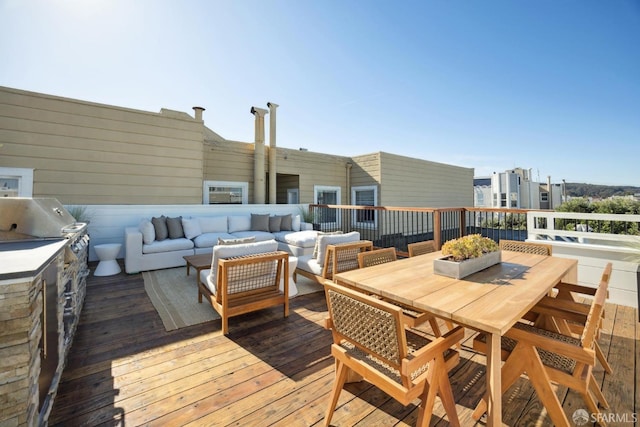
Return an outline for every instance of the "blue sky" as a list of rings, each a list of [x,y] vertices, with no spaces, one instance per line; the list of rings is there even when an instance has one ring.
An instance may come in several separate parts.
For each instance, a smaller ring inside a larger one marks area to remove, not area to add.
[[[154,112],[166,108],[193,113],[192,106],[203,106],[206,126],[228,139],[250,142],[255,138],[251,106],[266,108],[267,101],[281,105],[276,116],[278,146],[351,156],[381,151],[473,168],[478,177],[516,167],[532,169],[534,179],[616,185],[640,185],[640,0],[443,1],[219,0],[0,0],[0,85],[26,90]]]

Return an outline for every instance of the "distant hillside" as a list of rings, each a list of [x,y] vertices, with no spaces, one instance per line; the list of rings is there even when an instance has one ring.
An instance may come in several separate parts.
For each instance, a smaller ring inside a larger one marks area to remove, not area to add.
[[[626,186],[613,186],[599,185],[580,183],[566,183],[566,187],[567,195],[571,197],[591,197],[600,199],[604,199],[613,196],[619,196],[632,195],[640,193],[640,187]]]

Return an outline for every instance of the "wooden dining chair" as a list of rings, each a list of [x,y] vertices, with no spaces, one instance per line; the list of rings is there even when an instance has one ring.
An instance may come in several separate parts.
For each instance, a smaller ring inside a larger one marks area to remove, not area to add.
[[[411,257],[433,252],[437,251],[434,239],[433,240],[424,241],[408,244],[407,249],[408,249],[409,257]]]
[[[460,425],[448,376],[449,371],[459,362],[459,353],[452,347],[464,338],[464,330],[459,327],[434,340],[405,328],[402,319],[402,308],[326,280],[324,285],[329,315],[326,327],[331,330],[333,338],[331,352],[336,362],[336,374],[325,418],[325,426],[329,426],[340,394],[348,378],[354,374],[374,385],[405,406],[420,397],[417,426],[429,426],[436,396],[440,397],[451,426]]]
[[[397,256],[396,249],[393,247],[387,248],[377,249],[365,252],[358,253],[358,264],[359,268],[363,268],[386,263],[388,262],[397,261]]]
[[[504,250],[518,252],[534,254],[552,256],[552,246],[548,244],[538,243],[532,242],[528,242],[509,240],[505,240],[501,239],[499,242],[499,246],[501,250]]]
[[[553,389],[551,383],[555,383],[576,390],[583,398],[590,413],[600,414],[598,403],[605,409],[609,406],[592,373],[596,360],[594,349],[599,330],[602,313],[607,294],[608,284],[608,276],[598,287],[586,318],[581,336],[577,338],[519,322],[504,334],[502,341],[502,358],[506,360],[502,368],[502,389],[503,393],[525,372],[555,426],[570,426],[569,422]],[[473,345],[476,350],[486,352],[486,335],[480,333],[474,340]],[[473,418],[478,420],[487,409],[486,396],[479,403],[473,413]],[[605,426],[605,417],[597,417],[598,423]],[[609,264],[604,270],[610,269]]]
[[[397,253],[395,248],[383,248],[365,252],[358,253],[358,260],[359,268],[363,268],[395,261],[397,260]],[[442,334],[436,318],[429,313],[419,312],[412,308],[402,306],[405,324],[409,327],[416,327],[428,321],[435,336],[439,338]],[[452,327],[448,329],[454,329]]]
[[[580,285],[561,282],[556,287],[559,291],[555,297],[545,297],[530,311],[541,317],[535,323],[537,327],[541,327],[571,336],[579,336],[583,333],[585,321],[590,309],[590,304],[578,301],[573,294],[595,296],[598,289]],[[597,359],[606,373],[612,374],[613,370],[599,344],[595,340],[594,345]],[[612,263],[607,263],[601,277],[600,283],[609,283],[612,270]],[[605,315],[605,311],[603,308],[600,323],[600,331]],[[608,290],[606,297],[608,299]]]
[[[420,242],[412,243],[408,245],[408,249],[409,257],[412,257],[434,252],[436,251],[436,246],[434,240],[429,240]],[[454,323],[448,320],[445,322],[449,330],[454,329]],[[431,326],[435,333],[437,329],[432,324]]]

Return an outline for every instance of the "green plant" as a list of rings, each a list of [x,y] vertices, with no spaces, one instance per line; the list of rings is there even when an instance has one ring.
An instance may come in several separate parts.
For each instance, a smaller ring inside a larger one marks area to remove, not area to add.
[[[76,205],[72,206],[67,206],[66,208],[70,215],[73,216],[76,222],[90,222],[91,214],[86,206]]]
[[[497,243],[491,239],[486,237],[483,237],[479,234],[473,234],[448,241],[441,247],[442,254],[450,257],[455,261],[461,261],[472,258],[477,258],[487,253],[498,251],[499,247]]]
[[[313,212],[312,212],[307,208],[301,206],[299,209],[300,209],[300,211],[302,222],[309,223],[313,223],[315,218],[315,216]]]

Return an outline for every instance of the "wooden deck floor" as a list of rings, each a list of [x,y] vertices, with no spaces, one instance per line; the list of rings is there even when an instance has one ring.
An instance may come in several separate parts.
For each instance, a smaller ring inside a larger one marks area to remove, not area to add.
[[[199,426],[305,426],[322,425],[333,377],[333,360],[330,355],[331,335],[322,327],[327,311],[322,292],[292,298],[289,319],[283,319],[281,308],[269,309],[230,320],[230,335],[221,335],[220,320],[167,332],[145,292],[141,274],[108,277],[89,277],[85,306],[49,421],[50,425],[71,426],[124,425]],[[638,389],[640,350],[637,344],[640,338],[636,310],[627,307],[608,305],[605,327],[600,342],[614,369],[614,375],[605,375],[599,367],[596,376],[611,405],[611,425],[629,425],[640,405]],[[343,392],[331,424],[337,426],[370,426],[415,425],[417,405],[404,407],[366,383],[356,383]],[[485,361],[483,356],[473,351],[468,338],[462,347],[461,362],[450,374],[462,426],[485,425],[470,419],[471,412],[484,390]],[[504,396],[504,424],[511,426],[551,425],[529,383],[523,377]],[[570,420],[574,410],[586,407],[578,395],[559,388],[558,393]],[[449,425],[438,402],[430,425],[435,426]]]

